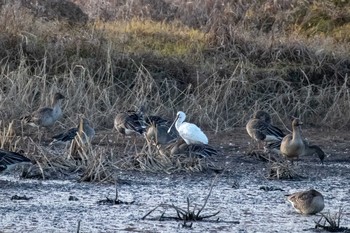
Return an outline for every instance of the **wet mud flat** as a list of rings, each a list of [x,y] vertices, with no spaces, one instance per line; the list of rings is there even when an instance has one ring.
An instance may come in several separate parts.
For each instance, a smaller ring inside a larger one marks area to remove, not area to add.
[[[322,213],[337,213],[342,206],[343,210],[341,226],[350,227],[350,167],[349,152],[346,147],[347,138],[340,139],[326,138],[322,145],[328,156],[323,164],[315,162],[316,158],[307,157],[295,164],[295,170],[305,178],[297,180],[271,180],[266,178],[267,168],[266,163],[245,155],[246,148],[241,148],[242,143],[238,140],[230,142],[226,134],[226,142],[215,142],[224,149],[225,154],[213,160],[220,164],[225,165],[225,171],[219,174],[209,171],[194,173],[156,174],[147,172],[129,171],[119,171],[115,174],[116,184],[79,183],[74,180],[49,180],[19,179],[18,174],[0,175],[1,190],[0,195],[0,232],[76,232],[80,222],[80,232],[323,232],[315,228],[315,222],[320,219],[321,215],[305,216],[296,213],[286,199],[284,195],[292,192],[314,188],[320,191],[325,196],[325,208]],[[143,219],[145,215],[160,204],[171,204],[186,209],[188,196],[191,202],[191,209],[195,206],[199,209],[203,205],[213,182],[213,189],[202,214],[207,215],[220,211],[216,216],[203,221],[194,222],[190,228],[183,226],[183,221],[161,221],[157,220],[162,214],[169,216],[176,216],[176,211],[171,208],[165,209],[159,208]],[[114,199],[116,186],[120,200],[130,203],[115,205],[99,204],[98,201],[108,198]],[[15,195],[28,197],[30,200],[10,200]]]
[[[115,185],[83,183],[77,183],[73,181],[46,180],[42,181],[34,180],[19,180],[11,176],[2,177],[2,190],[0,196],[1,205],[0,210],[1,217],[0,226],[2,232],[73,232],[77,230],[78,221],[80,221],[80,232],[186,232],[190,229],[182,228],[182,222],[174,221],[158,221],[154,219],[161,215],[161,211],[156,211],[144,220],[140,219],[153,208],[162,203],[174,204],[179,207],[186,208],[186,198],[189,197],[191,201],[199,206],[203,204],[214,176],[207,174],[194,174],[160,175],[138,173],[134,174],[121,174],[118,186],[119,198],[126,202],[134,202],[133,204],[109,205],[100,205],[96,202],[107,197],[114,198],[115,192]],[[317,175],[301,181],[289,181],[265,180],[252,176],[229,174],[219,177],[214,186],[203,214],[208,214],[221,211],[213,220],[220,220],[216,222],[194,222],[191,232],[306,232],[313,232],[314,224],[321,216],[303,216],[296,213],[286,201],[284,195],[291,192],[313,187],[321,190],[325,197],[326,206],[324,211],[337,212],[341,206],[344,210],[344,215],[342,221],[342,226],[350,226],[350,202],[349,198],[350,190],[350,173],[347,177],[331,176],[319,179]],[[13,195],[32,197],[30,200],[10,200]],[[175,210],[170,209],[165,212],[170,216],[176,216]],[[69,200],[72,195],[78,200]],[[336,170],[338,166],[330,166]]]

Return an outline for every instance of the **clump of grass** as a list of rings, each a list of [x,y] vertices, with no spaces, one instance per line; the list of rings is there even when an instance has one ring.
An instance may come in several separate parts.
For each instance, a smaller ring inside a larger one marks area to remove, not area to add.
[[[21,139],[20,144],[24,151],[26,151],[28,157],[33,161],[35,161],[35,165],[34,165],[27,170],[23,171],[22,177],[27,178],[47,179],[60,178],[64,177],[71,178],[77,171],[77,164],[72,160],[67,159],[61,151],[55,151],[48,148],[39,144],[28,137]]]
[[[330,213],[326,214],[322,214],[321,212],[321,218],[317,221],[315,221],[316,225],[315,228],[320,228],[326,231],[331,232],[350,232],[350,229],[346,227],[342,227],[340,226],[340,222],[343,216],[343,210],[341,207],[338,212],[333,215]]]
[[[273,162],[269,165],[268,170],[267,178],[272,179],[278,179],[293,180],[302,178],[302,176],[297,173],[293,168],[290,162],[288,161],[281,161],[277,162]]]
[[[105,155],[106,151],[105,150],[100,148],[100,149],[97,148],[88,154],[85,154],[84,158],[88,158],[86,160],[82,161],[82,165],[80,165],[80,169],[82,170],[79,181],[90,182],[112,182],[113,180],[113,170],[111,166],[109,165],[108,156]]]
[[[159,222],[165,219],[171,219],[180,220],[185,222],[190,221],[201,221],[204,219],[216,216],[221,212],[219,211],[218,211],[212,214],[206,215],[201,215],[201,213],[204,209],[207,204],[209,198],[211,194],[213,188],[213,184],[210,188],[209,192],[203,203],[202,207],[197,210],[197,206],[195,205],[191,210],[191,203],[189,197],[187,197],[187,208],[185,209],[178,207],[173,204],[161,204],[154,208],[140,219],[144,220],[153,212],[160,207],[164,208],[166,211],[166,209],[170,208],[175,210],[177,216],[175,217],[168,217],[164,216],[165,211],[163,213],[159,218]]]
[[[108,161],[109,157],[108,154],[110,153],[107,148],[96,146],[92,147],[91,144],[80,147],[76,154],[75,158],[71,158],[71,152],[70,148],[66,148],[60,149],[61,148],[52,149],[44,145],[41,145],[34,141],[30,137],[26,137],[20,139],[19,144],[27,154],[27,155],[31,160],[37,163],[22,173],[22,177],[27,178],[47,179],[60,178],[77,179],[78,181],[93,182],[113,182],[113,170]]]
[[[209,218],[214,217],[220,213],[220,211],[205,215],[202,215],[202,212],[206,206],[208,202],[208,200],[211,194],[214,182],[213,182],[207,195],[202,206],[198,208],[195,204],[192,208],[192,204],[189,197],[187,197],[187,206],[186,208],[182,208],[177,206],[173,204],[161,204],[157,206],[150,211],[140,219],[144,220],[151,214],[156,210],[160,208],[163,208],[162,214],[157,218],[155,219],[161,221],[168,220],[172,220],[183,221],[183,227],[192,227],[192,223],[188,225],[188,222],[203,221]],[[173,209],[176,213],[176,216],[165,216],[165,212],[169,209]],[[239,222],[234,221],[236,222],[230,222],[233,223],[238,224]],[[219,222],[218,218],[215,222]]]
[[[259,150],[252,150],[247,153],[247,156],[253,157],[265,162],[269,162],[272,163],[277,161],[276,157],[271,153],[266,153],[265,151]]]
[[[124,165],[124,166],[138,170],[142,171],[159,172],[164,172],[168,174],[181,171],[189,171],[196,172],[203,171],[201,164],[201,158],[189,158],[185,157],[179,158],[174,158],[166,156],[156,153],[152,154],[146,153],[139,153],[134,155],[131,155],[126,159],[130,161]],[[134,166],[129,166],[131,164]]]
[[[212,214],[206,215],[200,215],[202,211],[206,204],[206,201],[203,205],[202,208],[201,208],[197,210],[197,207],[195,205],[191,210],[191,203],[189,198],[187,198],[187,209],[185,209],[178,207],[173,204],[161,204],[157,206],[157,207],[153,209],[140,219],[144,220],[153,212],[159,208],[164,208],[165,210],[158,219],[160,221],[169,220],[169,219],[181,221],[184,221],[184,226],[188,222],[198,221],[202,221],[205,219],[213,217],[217,215],[221,211],[218,211]],[[170,208],[171,209],[174,209],[176,212],[176,217],[166,216],[164,215],[166,210]]]
[[[132,169],[141,171],[158,172],[163,172],[169,174],[183,171],[188,172],[202,172],[208,170],[221,170],[208,158],[203,158],[199,156],[192,154],[186,154],[170,155],[169,153],[165,153],[153,146],[145,144],[143,148],[139,152],[133,153],[129,153],[121,164],[120,162],[118,163],[123,165],[121,166],[115,163],[115,166],[120,168],[127,169]]]
[[[119,200],[118,190],[116,186],[116,194],[114,199],[111,199],[107,197],[105,198],[107,199],[99,200],[97,203],[101,205],[116,205],[125,204],[129,205],[134,203],[136,201],[127,202]]]

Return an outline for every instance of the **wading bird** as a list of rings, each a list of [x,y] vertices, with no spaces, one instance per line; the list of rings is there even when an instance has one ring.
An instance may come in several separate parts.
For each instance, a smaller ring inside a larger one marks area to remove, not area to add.
[[[208,139],[207,137],[202,131],[199,127],[194,124],[186,122],[184,122],[186,115],[184,112],[180,111],[177,114],[177,116],[174,121],[170,127],[167,133],[171,132],[171,129],[175,123],[175,128],[176,128],[180,136],[186,143],[187,144],[208,144]]]
[[[298,192],[291,194],[286,195],[288,200],[292,205],[297,212],[303,214],[308,215],[315,214],[323,210],[324,208],[324,199],[323,195],[319,192],[313,189],[306,191]]]

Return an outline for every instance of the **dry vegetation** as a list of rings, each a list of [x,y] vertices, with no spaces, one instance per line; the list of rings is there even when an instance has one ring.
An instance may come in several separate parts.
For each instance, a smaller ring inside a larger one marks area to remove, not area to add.
[[[316,228],[322,229],[328,232],[350,232],[350,229],[346,227],[342,227],[340,224],[341,220],[343,220],[343,217],[344,213],[342,208],[339,208],[339,211],[333,214],[332,215],[329,211],[327,214],[322,214],[321,212],[321,218],[316,222],[315,220],[316,225],[315,228],[318,229]]]
[[[213,131],[229,130],[235,127],[244,125],[254,109],[262,108],[277,114],[279,122],[288,122],[291,116],[301,117],[305,124],[337,128],[350,127],[350,99],[348,78],[350,69],[350,4],[348,0],[306,1],[253,1],[204,0],[186,1],[155,0],[133,1],[124,0],[110,1],[72,1],[78,6],[66,2],[60,7],[40,0],[36,8],[28,1],[0,1],[0,111],[1,129],[10,125],[17,134],[11,133],[13,142],[21,141],[21,148],[36,159],[44,160],[51,154],[29,139],[17,119],[21,116],[41,106],[49,104],[52,94],[59,91],[69,98],[64,105],[65,117],[62,121],[64,128],[75,124],[78,112],[88,116],[97,130],[112,129],[115,112],[146,104],[151,113],[171,118],[179,110],[187,112],[191,121]],[[100,179],[107,179],[109,173],[103,170],[105,159],[114,153],[111,149],[95,147],[87,155],[104,154],[106,158],[99,158],[98,165],[82,164],[86,168],[92,166],[99,169]],[[98,179],[87,172],[82,179],[87,180]],[[148,166],[149,160],[143,158],[139,165]],[[70,163],[60,169],[71,169]],[[6,135],[7,129],[1,135]]]

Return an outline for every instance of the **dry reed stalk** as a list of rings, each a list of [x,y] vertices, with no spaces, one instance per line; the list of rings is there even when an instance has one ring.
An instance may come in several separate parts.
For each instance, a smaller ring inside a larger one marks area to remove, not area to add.
[[[4,122],[0,120],[0,128],[2,128],[2,130],[0,132],[0,148],[9,150],[13,151],[17,149],[17,144],[19,139],[16,136],[16,134],[13,128],[13,124],[14,122],[12,121],[6,126]]]

